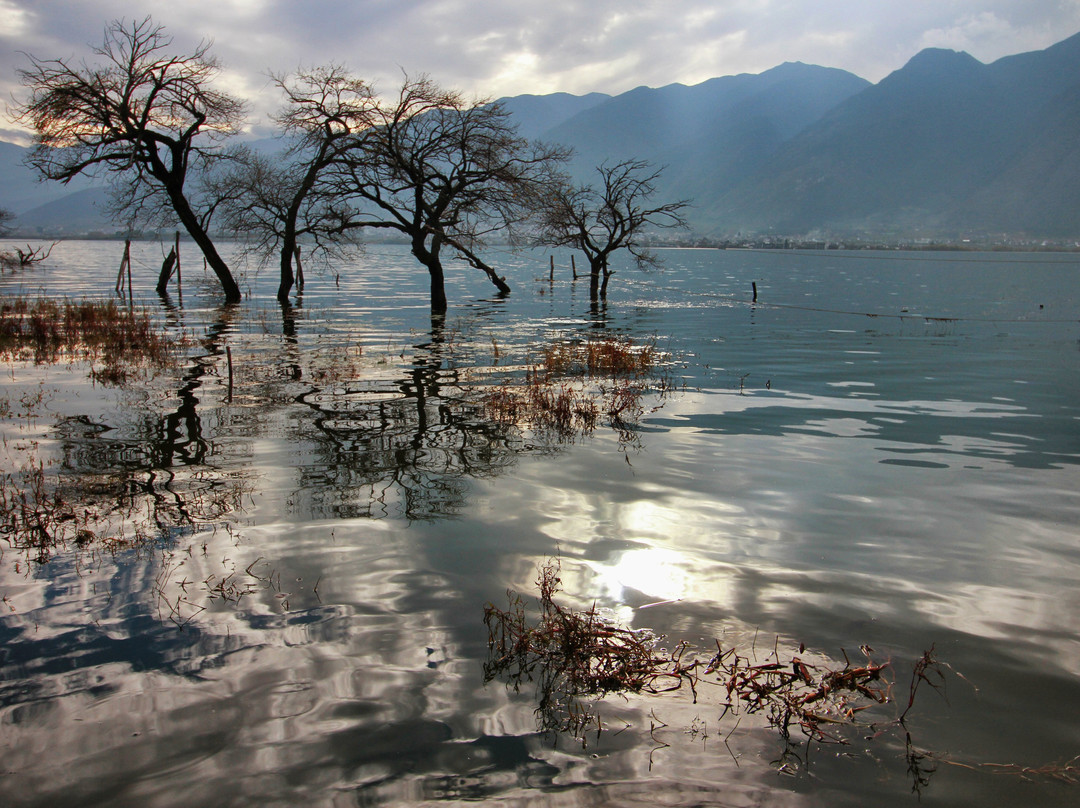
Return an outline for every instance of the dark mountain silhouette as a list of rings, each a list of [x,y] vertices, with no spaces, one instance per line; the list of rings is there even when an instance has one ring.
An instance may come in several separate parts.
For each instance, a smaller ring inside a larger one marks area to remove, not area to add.
[[[740,148],[745,140],[765,135],[775,144],[788,139],[844,99],[868,87],[870,83],[844,71],[789,62],[759,75],[744,74],[712,79],[694,86],[675,84],[655,89],[640,87],[585,110],[540,134],[542,139],[575,147],[578,164],[594,165],[606,159],[637,157],[657,162],[685,162],[691,154],[712,158],[724,151],[715,147],[718,142]],[[699,162],[693,171],[700,174],[703,167]]]

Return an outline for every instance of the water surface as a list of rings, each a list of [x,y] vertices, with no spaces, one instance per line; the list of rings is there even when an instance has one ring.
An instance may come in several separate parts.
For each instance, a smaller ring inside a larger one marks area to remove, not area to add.
[[[84,365],[6,364],[5,471],[36,450],[88,498],[126,492],[125,530],[147,533],[136,549],[58,550],[46,564],[6,546],[1,561],[0,797],[5,805],[409,805],[470,800],[505,805],[1075,805],[1078,791],[1050,775],[1080,752],[1080,545],[1080,267],[1071,255],[667,250],[665,270],[647,275],[619,266],[606,307],[591,309],[584,283],[571,284],[566,254],[549,284],[547,254],[492,254],[515,291],[496,300],[482,277],[454,268],[448,321],[432,328],[423,275],[402,247],[372,247],[356,263],[311,275],[301,305],[284,312],[273,300],[273,273],[245,271],[246,302],[223,312],[200,266],[186,256],[183,292],[163,305],[153,293],[159,247],[136,244],[135,294],[173,334],[191,340],[180,367],[122,390],[89,383]],[[761,654],[802,643],[836,661],[866,645],[895,668],[897,702],[906,702],[913,662],[930,646],[946,665],[947,693],[923,689],[905,725],[787,758],[777,732],[752,716],[724,717],[710,693],[607,698],[599,709],[608,730],[586,744],[537,731],[535,693],[481,681],[487,650],[483,604],[533,589],[537,563],[559,556],[567,605],[608,608],[621,621],[710,649],[716,640]],[[545,343],[594,334],[656,341],[679,391],[650,401],[638,425],[571,436],[533,433],[485,418],[476,393],[528,366]],[[62,242],[46,265],[0,279],[6,293],[112,297],[120,246],[109,242]],[[904,734],[933,761],[916,794]],[[1048,768],[1023,778],[1011,767]]]

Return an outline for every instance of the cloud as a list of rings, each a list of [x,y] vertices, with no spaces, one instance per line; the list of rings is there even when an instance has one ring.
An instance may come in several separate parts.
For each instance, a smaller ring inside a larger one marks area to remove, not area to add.
[[[1077,31],[1075,26],[1080,23],[1079,3],[1072,3],[1073,11],[1072,16],[1066,15],[1066,19],[1071,19],[1073,27],[1063,29],[1046,18],[1032,18],[1016,13],[1016,9],[1005,9],[1003,14],[993,11],[983,11],[958,17],[947,25],[926,30],[918,39],[920,48],[935,47],[968,52],[984,61],[991,61],[1004,55],[1043,48]]]
[[[927,46],[966,50],[985,62],[1020,51],[1044,48],[1080,29],[1080,0],[1033,4],[1030,0],[883,0],[871,4],[861,0],[635,0],[408,0],[186,0],[180,14],[175,2],[149,1],[138,4],[138,15],[149,13],[172,34],[178,48],[189,49],[203,39],[213,39],[213,50],[227,69],[222,79],[230,90],[252,98],[257,123],[275,104],[264,74],[336,60],[388,91],[399,83],[402,73],[428,73],[440,83],[481,97],[562,91],[619,93],[637,86],[699,82],[715,76],[764,71],[787,60],[843,68],[876,82]],[[7,96],[17,89],[18,50],[48,57],[83,57],[111,19],[132,18],[131,4],[123,0],[0,0],[5,26],[0,31],[0,90]]]

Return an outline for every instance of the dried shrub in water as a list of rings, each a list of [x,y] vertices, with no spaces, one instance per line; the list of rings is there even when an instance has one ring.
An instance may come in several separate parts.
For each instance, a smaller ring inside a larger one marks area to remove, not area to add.
[[[517,690],[523,682],[535,682],[538,695],[537,719],[542,729],[570,733],[584,741],[585,731],[602,728],[594,704],[585,704],[611,693],[655,693],[677,691],[686,686],[696,702],[705,685],[712,693],[721,693],[722,717],[730,713],[760,714],[787,740],[795,727],[809,740],[846,744],[843,729],[862,726],[858,716],[867,708],[892,702],[891,665],[872,661],[870,648],[862,648],[867,661],[856,665],[846,658],[843,667],[831,666],[800,649],[782,662],[778,644],[764,663],[716,643],[717,652],[709,659],[694,654],[687,643],[677,643],[671,651],[660,646],[662,638],[647,630],[634,630],[616,625],[593,609],[578,613],[554,602],[560,585],[558,560],[541,565],[537,582],[539,593],[533,620],[522,597],[509,590],[506,610],[487,603],[483,617],[489,633],[489,657],[484,669],[485,681],[501,678]],[[929,676],[938,669],[931,649],[923,655],[913,677],[908,710],[920,681],[932,682]],[[885,723],[899,724],[907,712]]]

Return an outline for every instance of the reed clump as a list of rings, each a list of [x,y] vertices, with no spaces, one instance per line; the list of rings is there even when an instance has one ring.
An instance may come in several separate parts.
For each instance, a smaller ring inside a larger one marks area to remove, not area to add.
[[[558,341],[541,349],[540,358],[534,370],[546,375],[623,378],[641,378],[655,373],[659,364],[659,354],[655,342],[635,343],[631,338],[614,335],[592,336],[583,341]]]
[[[0,472],[0,542],[18,552],[29,565],[45,565],[60,553],[71,550],[77,553],[103,551],[114,553],[145,546],[161,536],[181,530],[192,531],[201,526],[216,523],[242,506],[240,501],[247,489],[244,479],[215,480],[182,479],[173,474],[164,485],[154,482],[155,472],[131,472],[58,474],[32,450],[18,467]]]
[[[166,368],[175,361],[177,345],[155,327],[147,310],[120,306],[114,301],[61,301],[39,298],[10,297],[0,300],[0,357],[10,360],[32,361],[37,364],[50,364],[66,361],[88,361],[94,364],[91,374],[98,381],[117,384],[125,382],[136,368]]]

